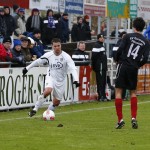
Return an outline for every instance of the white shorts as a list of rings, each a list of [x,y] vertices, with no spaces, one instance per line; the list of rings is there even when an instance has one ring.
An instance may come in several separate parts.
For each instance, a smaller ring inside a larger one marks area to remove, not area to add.
[[[62,100],[65,89],[64,86],[65,88],[65,81],[60,82],[56,82],[51,76],[46,76],[45,84],[45,88],[49,87],[53,89],[52,94],[53,97],[59,100]]]

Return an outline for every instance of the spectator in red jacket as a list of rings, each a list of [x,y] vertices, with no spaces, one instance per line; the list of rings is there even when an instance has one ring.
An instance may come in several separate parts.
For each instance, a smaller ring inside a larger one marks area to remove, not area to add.
[[[10,37],[6,37],[3,39],[3,43],[1,44],[0,45],[0,62],[8,62],[12,60],[11,46],[12,42]],[[4,67],[8,67],[10,65],[0,65],[0,68]]]

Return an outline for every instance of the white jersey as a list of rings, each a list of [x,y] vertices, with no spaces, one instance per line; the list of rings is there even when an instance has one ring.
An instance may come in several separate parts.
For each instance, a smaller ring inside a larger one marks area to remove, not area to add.
[[[60,55],[56,56],[54,53],[54,51],[51,51],[46,53],[38,59],[36,60],[26,67],[27,70],[31,69],[33,67],[39,66],[48,65],[47,74],[47,76],[51,76],[55,82],[62,82],[64,81],[66,76],[69,70],[70,73],[72,73],[74,82],[75,81],[79,81],[78,75],[77,72],[77,67],[76,69],[75,64],[74,62],[70,56],[70,55],[63,51],[62,52]]]

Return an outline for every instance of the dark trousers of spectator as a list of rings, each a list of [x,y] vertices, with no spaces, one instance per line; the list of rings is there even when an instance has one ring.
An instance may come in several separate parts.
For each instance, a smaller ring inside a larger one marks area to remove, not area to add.
[[[106,99],[106,95],[105,91],[106,85],[106,71],[104,70],[102,71],[98,71],[94,72],[96,73],[96,80],[97,86],[98,100],[105,99]]]

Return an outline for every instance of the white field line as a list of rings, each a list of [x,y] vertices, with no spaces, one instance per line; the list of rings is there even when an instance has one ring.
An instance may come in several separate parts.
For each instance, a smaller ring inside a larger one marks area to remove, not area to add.
[[[56,115],[60,115],[65,114],[75,113],[87,111],[98,110],[102,110],[116,107],[114,106],[109,106],[107,107],[93,108],[78,110],[77,110],[65,112],[56,113]],[[19,117],[21,118],[16,118],[4,119],[0,119],[0,122],[11,121],[18,120],[27,119],[31,119],[31,117]],[[139,102],[138,105],[141,104],[150,103],[150,101],[145,101],[147,102]],[[38,115],[34,117],[36,117],[37,118],[42,116],[40,115]],[[131,104],[124,104],[126,105],[122,105],[124,106],[128,106]],[[32,118],[34,118],[33,116]]]

